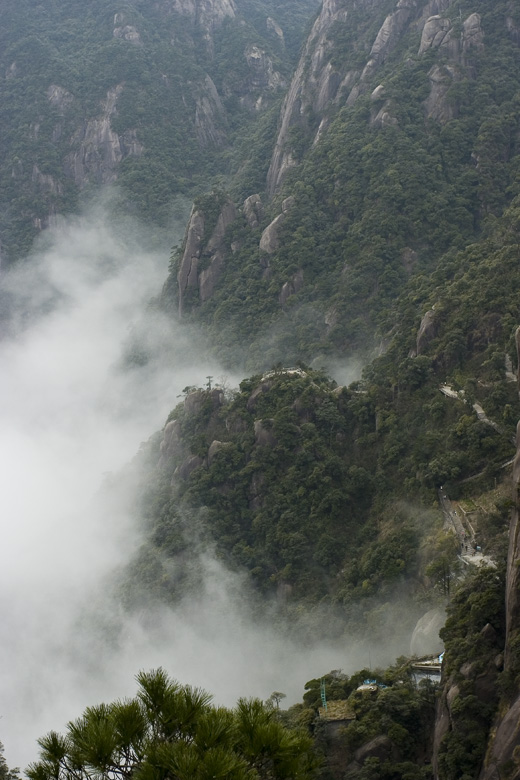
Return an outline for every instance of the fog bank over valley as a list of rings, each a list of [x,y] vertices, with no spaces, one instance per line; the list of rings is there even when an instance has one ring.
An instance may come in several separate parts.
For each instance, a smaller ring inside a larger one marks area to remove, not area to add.
[[[36,739],[50,729],[62,730],[68,720],[78,717],[85,706],[133,694],[136,671],[161,665],[180,682],[205,687],[222,704],[233,705],[239,696],[256,695],[266,699],[273,690],[283,690],[291,701],[300,700],[305,680],[336,667],[351,672],[366,662],[361,654],[354,656],[341,641],[329,648],[310,632],[307,648],[283,637],[275,626],[252,620],[242,577],[227,572],[209,550],[192,564],[204,571],[203,587],[173,611],[165,607],[134,614],[123,613],[112,590],[113,573],[125,565],[139,545],[139,529],[132,524],[132,489],[115,501],[110,491],[99,491],[108,473],[118,471],[134,457],[140,443],[161,427],[186,385],[205,383],[205,375],[222,376],[222,369],[207,357],[201,336],[165,318],[148,302],[158,294],[165,277],[168,252],[146,250],[146,232],[138,226],[114,224],[95,209],[49,233],[30,263],[2,277],[2,294],[9,298],[13,317],[0,344],[0,409],[1,421],[0,466],[4,478],[0,499],[2,527],[0,607],[2,620],[0,685],[1,735],[9,765],[25,767],[37,754]],[[226,377],[235,386],[241,377]]]

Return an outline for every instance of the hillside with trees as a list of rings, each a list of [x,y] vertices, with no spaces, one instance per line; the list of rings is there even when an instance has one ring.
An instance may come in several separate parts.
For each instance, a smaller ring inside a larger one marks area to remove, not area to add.
[[[107,482],[107,494],[132,482],[141,546],[112,579],[123,609],[130,613],[158,604],[175,605],[201,584],[196,560],[208,548],[226,568],[243,576],[254,618],[268,610],[275,624],[305,644],[308,629],[327,636],[387,641],[382,615],[393,605],[396,625],[407,640],[422,615],[449,604],[441,686],[419,685],[406,658],[388,670],[364,670],[350,677],[337,671],[309,682],[303,703],[282,713],[274,703],[242,700],[233,711],[211,706],[206,695],[171,681],[161,672],[141,672],[138,698],[91,708],[61,736],[54,732],[41,740],[42,758],[30,768],[30,780],[98,777],[195,778],[355,777],[364,780],[519,780],[518,750],[520,601],[518,594],[519,373],[520,99],[520,10],[513,0],[344,0],[274,2],[269,0],[172,1],[38,4],[7,2],[0,39],[0,112],[6,137],[0,152],[0,239],[8,264],[24,258],[35,236],[107,186],[116,186],[115,208],[165,229],[191,211],[183,241],[172,249],[168,276],[148,310],[203,332],[211,353],[226,370],[249,375],[234,388],[211,377],[194,377],[160,430],[151,436],[125,471]],[[344,704],[345,722],[333,729],[320,712],[321,695]],[[126,363],[147,361],[146,351],[128,349]],[[362,365],[356,381],[338,384],[339,377]],[[468,562],[468,543],[489,566]]]

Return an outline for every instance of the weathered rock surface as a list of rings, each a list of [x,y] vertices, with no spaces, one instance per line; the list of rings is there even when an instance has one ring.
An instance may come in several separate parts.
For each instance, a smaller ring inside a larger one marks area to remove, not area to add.
[[[439,632],[444,625],[445,621],[445,615],[443,611],[437,608],[429,611],[419,619],[413,631],[410,646],[410,650],[411,654],[421,657],[430,654],[440,653],[443,648],[443,643],[439,636]]]
[[[267,179],[267,190],[271,196],[279,186],[288,169],[296,163],[288,143],[290,127],[305,124],[305,112],[311,108],[316,112],[335,96],[334,83],[337,89],[340,82],[337,74],[330,66],[330,44],[327,38],[328,33],[335,22],[347,20],[347,10],[341,0],[324,0],[321,12],[314,24],[301,56],[299,63],[283,105],[281,116],[281,124]]]
[[[255,443],[259,446],[266,446],[271,447],[276,445],[277,440],[272,430],[273,419],[267,419],[265,420],[256,420],[254,423],[254,427]]]
[[[481,49],[484,44],[484,34],[481,25],[481,16],[477,13],[473,13],[463,22],[462,39],[462,49],[464,54],[467,54],[471,48]]]
[[[355,761],[362,766],[368,758],[377,758],[381,761],[387,760],[392,756],[396,756],[397,752],[393,743],[386,735],[381,735],[376,737],[369,742],[359,748],[354,755]]]
[[[517,651],[513,649],[520,636],[520,471],[520,422],[517,428],[517,452],[513,466],[512,482],[514,507],[513,506],[510,528],[510,540],[507,567],[506,592],[506,642],[504,658],[504,667],[505,671],[518,669]],[[480,775],[480,780],[500,780],[504,766],[508,766],[508,780],[520,780],[520,757],[518,747],[520,743],[520,693],[517,682],[514,689],[509,691],[508,706],[503,708],[494,727],[485,765]],[[518,339],[520,328],[517,332]]]
[[[234,18],[236,15],[236,6],[234,0],[159,0],[155,5],[160,9],[162,13],[169,15],[175,13],[188,18],[194,25],[202,30],[207,40],[211,37],[215,29],[227,18]]]
[[[425,105],[427,117],[443,123],[456,116],[457,110],[456,102],[445,98],[452,82],[471,75],[473,51],[484,46],[484,37],[479,14],[473,13],[464,20],[460,33],[454,34],[451,21],[441,16],[451,4],[451,0],[396,0],[394,9],[383,18],[375,39],[363,42],[370,47],[366,62],[359,69],[341,65],[333,56],[334,50],[329,35],[336,25],[348,25],[352,6],[364,8],[375,17],[380,5],[374,0],[360,0],[354,3],[337,0],[324,0],[321,12],[312,29],[282,107],[278,134],[267,178],[267,192],[271,196],[278,190],[288,170],[298,164],[297,156],[291,144],[291,129],[297,127],[308,137],[312,132],[312,144],[318,143],[326,131],[330,120],[329,116],[322,116],[317,132],[309,121],[308,116],[319,116],[334,103],[350,106],[368,89],[374,75],[409,30],[421,33],[420,55],[437,48],[448,62],[436,63],[429,72],[430,94]],[[396,126],[397,120],[391,104],[387,103],[372,114],[371,121],[375,127]]]
[[[134,131],[120,136],[111,129],[111,118],[117,111],[117,101],[123,90],[123,85],[119,84],[108,90],[106,99],[102,102],[102,114],[87,121],[85,125],[76,132],[71,140],[71,145],[78,148],[66,158],[65,165],[66,173],[72,177],[80,189],[87,183],[105,184],[114,182],[117,177],[117,167],[123,158],[131,154],[139,156],[143,150],[142,145],[138,142]],[[64,96],[54,90],[51,94],[55,100],[60,100],[63,106]]]
[[[32,177],[32,181],[40,190],[45,191],[51,195],[57,196],[62,194],[63,190],[63,186],[61,182],[56,180],[52,175],[42,173],[36,163],[33,167]]]
[[[225,130],[226,124],[226,120],[225,111],[219,95],[214,83],[210,77],[206,74],[202,93],[198,98],[196,103],[195,120],[195,133],[200,146],[204,148],[216,147],[220,147],[224,145],[227,139]]]
[[[217,454],[225,448],[230,446],[230,442],[222,442],[215,439],[210,446],[208,452],[207,458],[208,466],[210,466]]]
[[[274,254],[279,249],[280,243],[280,230],[286,218],[284,213],[281,213],[266,227],[261,236],[259,247],[261,251],[270,254]]]
[[[425,103],[425,112],[427,117],[444,124],[454,118],[457,113],[457,107],[455,103],[446,99],[449,90],[453,83],[460,78],[458,71],[452,66],[448,65],[442,66],[438,65],[434,65],[428,75],[431,87],[429,96]]]
[[[515,330],[515,340],[517,356],[517,366],[520,366],[520,327]],[[518,392],[520,398],[520,367],[518,373]]]
[[[274,91],[286,85],[285,80],[279,72],[275,70],[272,59],[263,49],[251,43],[246,49],[244,54],[248,68],[249,74],[247,87],[249,92],[255,93],[255,91],[264,90]],[[249,96],[246,95],[242,102]]]
[[[285,40],[283,31],[279,24],[272,18],[268,16],[266,23],[267,31],[275,36],[279,43],[283,46],[285,45]]]
[[[140,34],[134,26],[128,25],[123,26],[115,27],[113,31],[113,37],[125,40],[135,45],[141,45],[141,41]]]
[[[445,40],[447,35],[451,29],[451,21],[438,15],[437,15],[429,18],[424,26],[420,46],[418,53],[420,55],[432,48],[437,48],[442,45]]]
[[[273,380],[265,380],[260,383],[251,394],[247,402],[247,407],[248,411],[253,411],[256,405],[256,402],[259,396],[267,392],[272,388],[273,384]]]
[[[371,125],[377,127],[381,127],[398,126],[398,121],[396,117],[392,115],[391,108],[391,101],[386,101],[383,107],[375,114],[371,120]]]
[[[206,251],[210,254],[221,248],[227,228],[236,219],[237,213],[233,201],[227,200],[222,207],[215,227],[209,240],[206,247]]]
[[[506,19],[506,23],[507,29],[513,42],[518,46],[520,46],[520,26],[516,23],[512,17],[508,16]]]
[[[64,88],[58,85],[53,84],[49,86],[46,92],[47,97],[50,103],[59,110],[59,112],[63,115],[74,101],[74,96]]]
[[[416,9],[418,4],[418,0],[399,0],[396,10],[387,16],[377,35],[370,52],[369,64],[373,61],[380,62],[385,60],[388,55],[395,47],[412,14]]]
[[[284,284],[280,293],[279,300],[280,305],[284,307],[289,297],[298,293],[303,286],[304,277],[303,270],[299,269],[292,279],[288,281]]]
[[[416,355],[422,355],[431,342],[435,337],[436,333],[436,318],[435,311],[432,309],[425,314],[422,320],[417,334],[416,345]]]
[[[257,229],[264,218],[264,208],[260,197],[257,193],[250,196],[244,201],[243,210],[244,215],[248,224],[251,229]]]
[[[171,420],[165,427],[163,434],[163,439],[160,445],[160,456],[158,464],[159,468],[164,467],[171,458],[182,456],[184,453],[184,446],[182,442],[181,428],[180,421],[176,420]]]
[[[172,479],[172,483],[177,479],[187,480],[194,470],[198,468],[204,464],[203,459],[196,455],[192,455],[187,458],[175,471]]]
[[[285,220],[286,216],[295,205],[295,200],[294,196],[290,196],[283,200],[281,205],[282,213],[277,216],[265,229],[262,234],[259,247],[261,252],[268,254],[273,254],[279,249],[280,243],[280,230]]]
[[[177,275],[179,313],[182,317],[190,290],[198,289],[199,298],[202,303],[210,298],[218,282],[225,264],[224,237],[227,229],[236,216],[236,209],[232,201],[228,200],[223,204],[215,227],[208,241],[204,245],[204,236],[206,221],[205,213],[193,207],[185,235],[184,248]],[[199,271],[202,256],[206,263],[206,267]]]
[[[202,303],[211,297],[218,282],[225,264],[224,238],[226,230],[236,217],[237,213],[234,205],[231,201],[227,201],[222,208],[215,228],[205,248],[203,253],[210,256],[209,265],[200,273],[198,281],[199,287],[199,296]]]
[[[223,401],[223,393],[219,388],[215,388],[209,391],[201,389],[188,393],[184,401],[184,410],[188,416],[198,415],[209,398],[213,411],[219,409]]]
[[[184,249],[177,276],[178,284],[179,314],[182,316],[187,292],[198,285],[198,277],[197,268],[202,249],[202,244],[204,233],[205,218],[203,213],[194,207],[188,223],[184,245]]]
[[[520,758],[518,748],[520,741],[520,695],[507,710],[504,716],[500,721],[493,740],[491,750],[487,758],[486,765],[479,776],[479,780],[501,780],[504,776],[502,769],[504,765],[510,767],[507,776],[508,780],[518,780],[520,776]]]

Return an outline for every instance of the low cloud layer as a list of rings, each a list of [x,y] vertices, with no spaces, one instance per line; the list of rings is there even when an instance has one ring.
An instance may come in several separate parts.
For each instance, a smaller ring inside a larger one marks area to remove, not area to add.
[[[108,585],[112,572],[128,560],[139,543],[139,529],[134,528],[124,505],[99,505],[99,488],[108,472],[117,472],[132,458],[140,443],[161,427],[185,385],[201,384],[207,375],[220,376],[223,371],[207,357],[201,336],[161,316],[149,303],[165,281],[168,252],[147,250],[143,230],[124,223],[115,226],[94,211],[87,216],[71,220],[45,238],[46,245],[21,269],[2,278],[3,294],[11,299],[12,317],[7,334],[0,343],[0,467],[3,487],[0,493],[1,540],[0,553],[0,735],[9,765],[25,766],[37,756],[36,739],[50,729],[61,730],[89,704],[133,694],[136,671],[161,665],[179,681],[205,687],[220,702],[231,706],[239,696],[257,695],[266,699],[274,689],[286,692],[289,700],[299,700],[305,680],[337,667],[350,672],[366,663],[362,654],[355,657],[344,643],[325,648],[316,636],[306,649],[282,638],[274,627],[253,624],[239,579],[225,571],[209,553],[196,563],[204,569],[204,592],[184,601],[175,612],[161,607],[153,614],[123,615]]]

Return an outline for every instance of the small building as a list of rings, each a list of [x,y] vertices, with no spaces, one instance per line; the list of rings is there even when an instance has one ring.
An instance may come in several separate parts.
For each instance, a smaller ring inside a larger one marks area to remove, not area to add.
[[[340,730],[351,722],[356,719],[356,715],[351,705],[348,700],[334,700],[327,702],[326,706],[320,707],[318,711],[320,720],[325,721],[326,727],[326,733],[328,738],[340,737]]]

